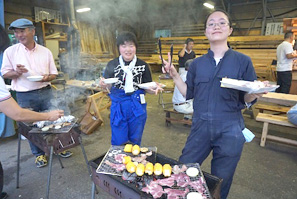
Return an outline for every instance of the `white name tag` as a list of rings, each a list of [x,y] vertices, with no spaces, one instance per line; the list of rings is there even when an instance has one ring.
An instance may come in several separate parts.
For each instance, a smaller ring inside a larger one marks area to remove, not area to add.
[[[141,104],[145,104],[146,103],[145,100],[145,95],[144,94],[140,94],[140,98]]]

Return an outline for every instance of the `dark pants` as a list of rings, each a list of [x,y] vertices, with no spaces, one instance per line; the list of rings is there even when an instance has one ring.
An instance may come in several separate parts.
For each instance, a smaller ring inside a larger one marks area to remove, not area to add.
[[[292,71],[283,71],[281,72],[277,72],[277,85],[279,85],[281,86],[277,89],[276,90],[277,93],[284,93],[288,94],[290,90],[292,79]]]
[[[4,177],[2,165],[0,160],[0,195],[2,193],[4,182]]]
[[[40,89],[26,92],[16,92],[16,95],[18,103],[21,107],[30,109],[37,112],[41,112],[45,111],[50,110],[51,106],[51,101],[53,97],[52,91],[50,86],[47,86]],[[32,152],[36,157],[42,155],[46,154],[45,153],[31,142],[29,140],[30,147]]]
[[[221,199],[226,199],[230,189],[232,182],[234,173],[241,155],[245,139],[242,133],[243,125],[243,120],[240,119],[236,120],[221,121],[209,120],[205,120],[193,118],[193,122],[190,135],[188,137],[184,148],[181,156],[179,160],[184,163],[190,163],[197,162],[201,165],[206,158],[207,158],[211,151],[213,151],[213,158],[211,162],[211,174],[223,179],[221,193]]]

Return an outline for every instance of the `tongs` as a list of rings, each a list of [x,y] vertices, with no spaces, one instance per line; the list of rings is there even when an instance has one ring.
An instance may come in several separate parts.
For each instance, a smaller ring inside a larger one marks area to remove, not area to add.
[[[162,54],[162,50],[161,41],[159,37],[158,43],[160,56],[162,63],[162,67],[166,73],[167,75],[168,73],[165,68],[164,65]],[[170,51],[170,58],[171,56],[170,63],[170,67],[172,63],[173,53],[173,44],[171,44]]]

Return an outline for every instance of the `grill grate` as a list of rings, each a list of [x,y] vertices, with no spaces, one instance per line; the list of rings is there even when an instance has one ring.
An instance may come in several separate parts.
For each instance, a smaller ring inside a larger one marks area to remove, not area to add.
[[[115,155],[119,154],[123,154],[127,155],[132,157],[130,158],[136,157],[140,157],[141,152],[139,155],[135,156],[131,153],[124,152],[124,146],[111,146],[110,148],[99,165],[96,171],[98,173],[113,175],[122,176],[123,171],[118,171],[107,164],[106,165],[106,161],[108,161],[115,164],[121,164],[115,160]],[[157,149],[156,147],[145,147],[149,149],[149,151],[152,151],[152,155],[147,157],[146,160],[150,162],[155,163],[156,159],[156,155]]]
[[[111,146],[110,148],[103,158],[96,170],[96,173],[113,175],[117,181],[120,181],[128,187],[132,188],[132,189],[137,191],[140,195],[152,198],[151,194],[147,194],[140,189],[144,188],[154,177],[145,175],[141,177],[135,175],[133,178],[133,174],[129,174],[126,170],[122,171],[118,171],[104,162],[108,161],[112,163],[119,164],[115,159],[115,154],[122,154],[134,156],[130,153],[123,152],[124,146]],[[193,192],[198,192],[202,194],[203,198],[212,199],[211,195],[206,183],[203,173],[198,163],[188,163],[190,164],[185,164],[188,168],[192,167],[197,168],[199,172],[197,177],[190,177],[190,182],[194,182],[204,188],[197,190],[192,187],[193,186],[188,185],[184,187],[178,186],[176,179],[173,186],[171,187],[166,186],[162,186],[163,190],[168,188],[182,191],[189,190],[188,193]],[[157,149],[156,147],[147,147],[149,151],[153,151],[153,155],[147,158],[147,160],[153,163],[157,162],[156,161],[157,155],[156,153]],[[159,160],[161,164],[170,163],[173,168],[172,162],[168,162],[164,159],[165,163],[159,156]],[[130,175],[132,177],[127,181],[123,180],[120,176],[124,175],[126,177]],[[179,196],[179,199],[186,199],[187,192],[184,197]],[[166,192],[161,198],[167,198]],[[179,168],[182,168],[183,164],[178,164]],[[158,176],[158,180],[163,178]],[[154,176],[155,180],[157,178]],[[187,172],[183,172],[184,174]],[[145,183],[143,182],[148,181]]]

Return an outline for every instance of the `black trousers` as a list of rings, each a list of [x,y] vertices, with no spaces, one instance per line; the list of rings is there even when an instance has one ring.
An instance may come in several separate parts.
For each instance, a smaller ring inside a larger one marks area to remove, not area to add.
[[[278,93],[284,93],[288,94],[290,90],[292,79],[292,71],[284,71],[280,72],[277,72],[277,85],[281,85],[280,86],[276,91]]]
[[[4,178],[2,165],[0,160],[0,195],[2,193],[4,182],[3,183]]]

